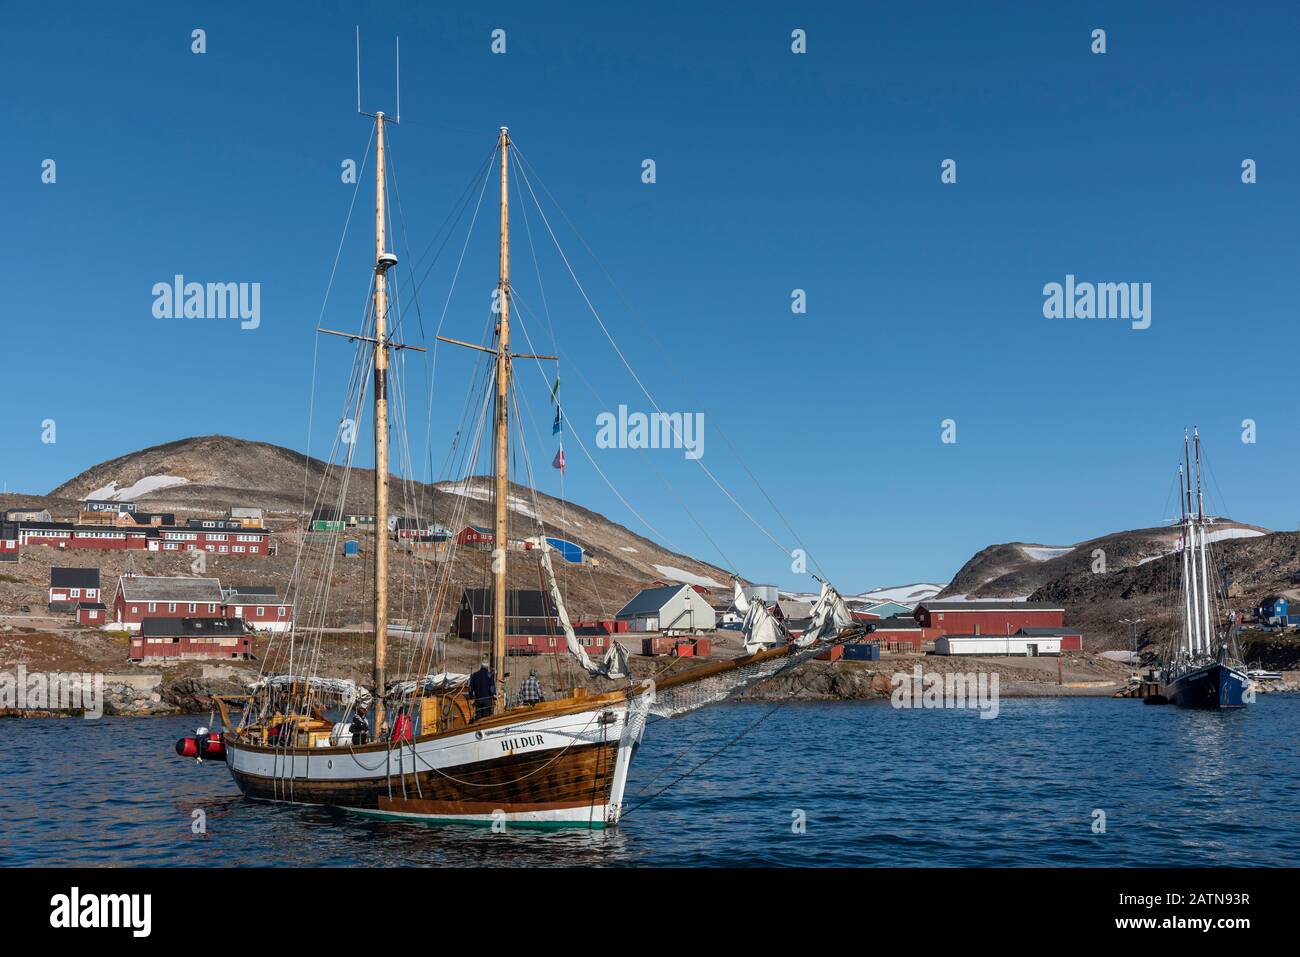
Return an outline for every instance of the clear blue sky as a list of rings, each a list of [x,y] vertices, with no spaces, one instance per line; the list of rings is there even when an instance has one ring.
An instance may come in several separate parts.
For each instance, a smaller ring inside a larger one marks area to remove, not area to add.
[[[352,189],[340,181],[340,162],[362,157],[370,128],[354,111],[353,25],[361,21],[364,105],[391,110],[391,37],[402,35],[402,125],[391,138],[407,233],[397,232],[397,253],[423,252],[504,125],[672,358],[674,372],[577,242],[564,238],[598,307],[664,409],[706,412],[706,463],[782,542],[790,537],[718,435],[725,430],[831,578],[845,591],[915,580],[945,581],[972,552],[1000,540],[1064,543],[1161,520],[1184,425],[1200,424],[1232,516],[1278,529],[1300,523],[1296,412],[1299,17],[1293,4],[744,4],[436,4],[138,4],[76,4],[8,6],[3,16],[0,260],[6,347],[0,476],[11,490],[44,492],[97,461],[182,436],[219,432],[304,449],[315,325]],[[810,587],[680,451],[606,450],[600,466],[671,544],[760,580]],[[571,426],[593,447],[596,413],[621,403],[646,408],[552,257],[541,264],[563,358],[564,399]],[[178,272],[193,280],[261,282],[261,328],[246,332],[227,320],[155,320],[150,287]],[[1043,318],[1043,286],[1070,273],[1085,281],[1152,283],[1152,325]],[[477,340],[495,270],[492,206],[478,227],[443,333]],[[371,186],[365,183],[324,325],[355,327],[369,277]],[[566,495],[644,533],[570,441]],[[320,400],[312,451],[325,449],[349,348],[328,338],[320,343]],[[442,350],[435,396],[438,450],[460,408],[469,353]],[[455,250],[442,256],[419,299],[426,336],[434,332]],[[546,492],[560,493],[546,426],[532,451]],[[515,271],[521,296],[539,301],[517,218]],[[535,369],[521,370],[528,403],[543,418],[547,397]],[[722,548],[726,563],[677,503],[679,495]],[[807,290],[808,314],[790,314],[791,289]],[[808,53],[790,53],[791,29],[807,30]],[[1258,161],[1258,184],[1241,184],[1242,159]],[[958,183],[940,184],[943,159],[958,161]],[[1092,29],[1107,30],[1107,54],[1090,53]],[[1240,442],[1242,419],[1258,421],[1258,443]],[[507,54],[490,53],[490,32],[507,30]],[[957,420],[957,444],[939,442],[944,418]],[[190,53],[192,29],[207,30],[207,53]],[[642,159],[656,160],[658,183],[641,183]],[[43,159],[57,161],[57,183],[41,184]],[[40,442],[45,418],[57,420],[57,443]],[[406,312],[406,338],[420,339],[414,310]]]

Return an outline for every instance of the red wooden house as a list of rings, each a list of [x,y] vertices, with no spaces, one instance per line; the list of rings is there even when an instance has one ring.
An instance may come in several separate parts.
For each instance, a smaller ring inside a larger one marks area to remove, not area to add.
[[[882,647],[886,650],[904,652],[920,652],[926,640],[925,631],[915,618],[900,615],[878,620],[870,638],[881,643]]]
[[[509,589],[506,598],[506,636],[531,637],[559,633],[557,614],[553,601],[541,590]],[[455,633],[463,640],[487,641],[491,636],[493,603],[492,590],[485,588],[468,588],[463,591],[455,622]]]
[[[943,635],[973,634],[1011,635],[1023,628],[1047,628],[1060,629],[1063,625],[1064,607],[1050,603],[1007,600],[975,601],[948,601],[939,600],[923,602],[915,608],[914,617],[925,630],[927,641]]]
[[[107,620],[107,607],[101,602],[78,602],[75,607],[76,620],[81,624],[96,627],[102,626]]]
[[[156,659],[248,659],[253,657],[251,635],[247,633],[242,621],[225,618],[150,618],[143,622],[140,634],[132,637],[130,644],[130,660],[137,661]]]
[[[120,577],[112,605],[112,620],[121,628],[128,631],[138,631],[143,621],[153,618],[220,618],[225,616],[224,604],[225,600],[218,580],[214,578],[184,577],[152,577],[127,574]]]
[[[278,597],[274,587],[238,585],[223,589],[225,613],[227,617],[243,620],[249,627],[259,631],[289,631],[293,622],[293,610],[291,605]]]
[[[496,539],[493,530],[485,527],[471,525],[464,528],[456,535],[455,540],[458,544],[479,547],[491,547]]]
[[[134,528],[96,525],[82,526],[67,522],[24,522],[19,525],[21,545],[44,545],[61,548],[121,549],[156,550],[156,529],[140,527]]]
[[[98,568],[52,567],[50,571],[50,585],[48,595],[48,607],[50,611],[72,611],[80,602],[97,603],[101,601],[100,586],[100,572]]]
[[[20,553],[20,539],[18,522],[0,522],[0,562],[18,562]]]
[[[550,628],[535,626],[522,626],[513,630],[517,632],[506,636],[506,655],[511,656],[524,656],[544,654],[562,655],[567,653],[567,643],[561,627],[556,623]],[[603,627],[595,626],[574,625],[575,636],[588,655],[594,658],[602,655],[608,650],[612,637]]]
[[[163,527],[156,530],[163,551],[188,552],[192,549],[214,554],[249,555],[266,555],[270,553],[270,534],[268,530],[245,528],[237,522],[223,522],[215,520],[192,520],[184,527],[167,528]]]

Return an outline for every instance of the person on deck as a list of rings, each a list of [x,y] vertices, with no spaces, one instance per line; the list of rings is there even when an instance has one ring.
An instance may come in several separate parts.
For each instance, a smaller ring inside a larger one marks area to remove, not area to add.
[[[520,702],[525,705],[531,706],[544,701],[544,694],[535,669],[530,668],[528,676],[521,684],[519,695]]]
[[[353,746],[368,744],[369,728],[366,713],[366,705],[358,704],[350,729],[352,733],[352,742]]]
[[[479,669],[471,675],[469,683],[470,698],[475,708],[475,719],[491,715],[496,694],[495,682],[487,660],[484,658]]]

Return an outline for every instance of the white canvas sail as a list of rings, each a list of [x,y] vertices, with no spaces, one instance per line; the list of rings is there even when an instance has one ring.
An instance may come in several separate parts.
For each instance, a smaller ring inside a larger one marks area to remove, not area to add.
[[[747,654],[752,654],[760,650],[777,646],[785,641],[785,637],[778,623],[761,600],[756,599],[749,604],[742,628],[744,643],[744,649]]]
[[[809,628],[794,642],[801,647],[832,639],[838,635],[840,630],[853,624],[853,619],[851,613],[843,599],[833,587],[823,581],[821,585],[821,593],[813,608],[812,621]]]
[[[746,615],[749,610],[750,604],[744,593],[739,580],[734,580],[734,596],[733,605],[737,614],[742,615]]]
[[[542,537],[540,541],[541,564],[544,570],[550,596],[555,606],[559,623],[565,635],[568,651],[587,673],[612,678],[623,678],[628,676],[628,664],[627,653],[614,637],[610,635],[610,646],[598,665],[593,662],[577,638],[568,615],[554,572],[550,556],[553,547]]]

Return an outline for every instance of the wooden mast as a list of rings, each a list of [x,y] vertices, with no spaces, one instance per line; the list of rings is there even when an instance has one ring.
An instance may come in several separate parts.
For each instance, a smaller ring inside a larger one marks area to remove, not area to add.
[[[509,465],[508,444],[509,432],[510,327],[509,320],[510,298],[509,259],[508,177],[508,128],[500,127],[500,227],[499,282],[497,294],[498,316],[496,354],[496,389],[494,446],[495,513],[493,567],[494,576],[493,611],[492,672],[497,685],[497,696],[493,703],[493,712],[502,711],[504,703],[504,675],[507,602],[507,580]]]
[[[376,253],[374,301],[375,332],[374,341],[374,436],[375,450],[374,473],[375,522],[374,557],[374,666],[373,670],[375,701],[374,733],[377,738],[384,722],[384,697],[386,689],[387,589],[387,532],[389,481],[387,375],[388,365],[386,271],[397,259],[386,250],[385,207],[385,174],[384,113],[378,112],[377,119],[376,204],[375,213],[376,235],[375,243]]]

